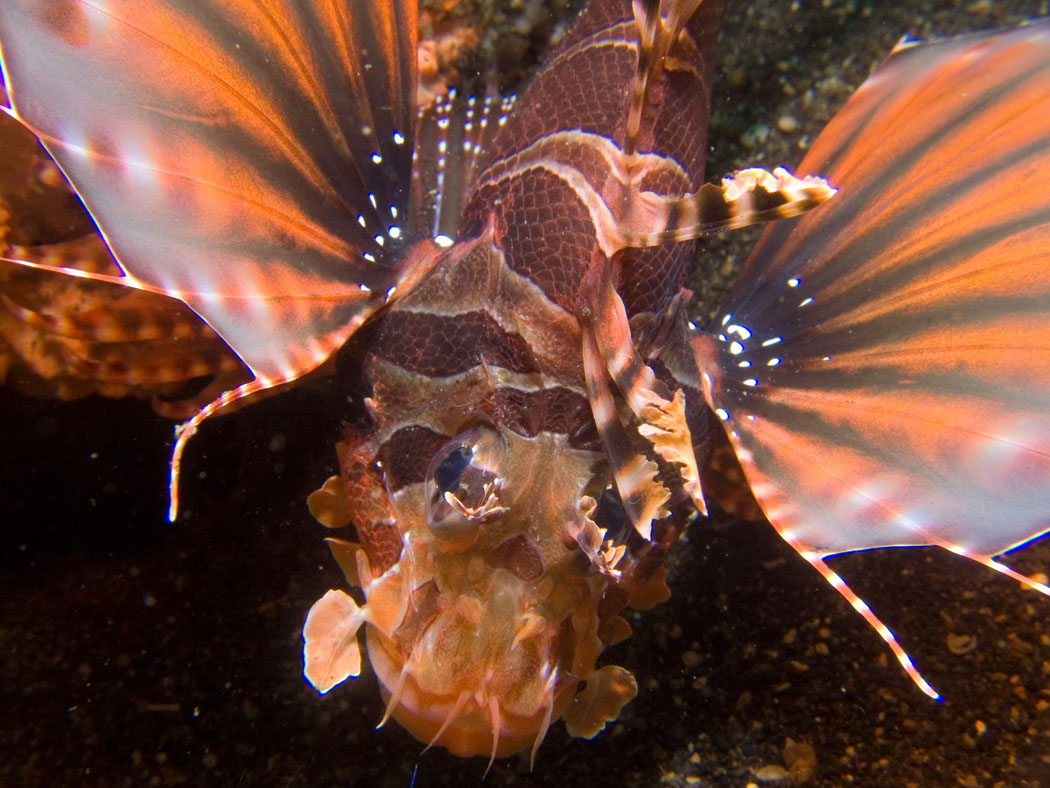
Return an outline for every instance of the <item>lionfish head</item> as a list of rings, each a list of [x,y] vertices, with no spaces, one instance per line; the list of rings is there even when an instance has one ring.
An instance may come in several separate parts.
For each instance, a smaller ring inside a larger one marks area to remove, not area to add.
[[[647,548],[630,555],[599,526],[598,504],[607,484],[597,452],[572,446],[570,435],[542,431],[530,437],[493,422],[474,422],[450,440],[416,435],[427,448],[413,456],[376,462],[365,441],[340,443],[341,472],[310,498],[311,509],[329,526],[355,522],[360,543],[328,540],[348,579],[364,593],[361,606],[343,591],[329,591],[312,609],[304,631],[307,678],[323,693],[361,668],[356,633],[364,624],[369,659],[387,700],[387,713],[423,742],[441,745],[458,755],[504,756],[531,747],[534,754],[552,722],[564,717],[572,735],[594,737],[637,692],[632,674],[617,666],[595,667],[603,648],[627,636],[631,630],[619,613],[627,604],[643,609],[667,597],[663,571]],[[425,470],[420,481],[410,482],[412,467]]]

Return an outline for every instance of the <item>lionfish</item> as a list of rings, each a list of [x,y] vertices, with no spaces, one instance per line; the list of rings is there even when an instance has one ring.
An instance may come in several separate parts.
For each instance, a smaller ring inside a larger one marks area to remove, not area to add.
[[[347,345],[367,390],[366,412],[348,424],[338,445],[339,473],[309,498],[310,510],[328,528],[354,525],[356,540],[327,540],[356,597],[333,588],[312,607],[304,628],[305,676],[322,694],[361,671],[360,631],[392,717],[419,739],[462,755],[501,756],[538,746],[558,718],[577,736],[594,737],[638,691],[626,668],[598,664],[601,651],[631,634],[623,610],[648,608],[667,597],[662,559],[692,518],[708,513],[702,471],[723,431],[767,520],[873,625],[920,688],[935,696],[888,629],[824,562],[833,554],[894,545],[941,545],[1049,595],[1050,588],[999,563],[997,556],[1044,533],[1050,516],[1050,211],[1050,24],[923,45],[903,42],[815,141],[798,171],[742,169],[712,185],[703,181],[713,48],[723,3],[709,0],[592,0],[520,97],[451,96],[417,107],[416,2],[332,4],[250,0],[9,0],[0,7],[0,46],[10,114],[37,135],[83,200],[106,242],[47,250],[7,247],[16,264],[69,277],[68,287],[41,299],[5,284],[8,335],[49,339],[48,366],[31,340],[19,352],[40,375],[155,392],[208,374],[207,403],[177,431],[170,484],[174,519],[181,449],[203,420],[232,404],[302,378]],[[690,320],[687,280],[703,234],[799,215],[769,226],[718,314],[705,329]],[[82,281],[126,285],[128,292],[81,299]]]

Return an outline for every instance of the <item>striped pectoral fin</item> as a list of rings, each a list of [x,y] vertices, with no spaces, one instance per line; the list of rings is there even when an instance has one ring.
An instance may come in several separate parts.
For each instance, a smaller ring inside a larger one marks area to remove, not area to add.
[[[639,423],[638,432],[650,443],[657,454],[679,472],[684,488],[700,512],[707,514],[691,433],[686,420],[686,397],[680,388],[671,393],[667,386],[657,379],[651,368],[645,363],[634,344],[623,301],[613,287],[610,268],[602,265],[599,273],[588,286],[588,297],[594,318],[585,334],[592,333],[594,346],[601,359],[603,372],[609,376],[623,395]]]
[[[51,4],[28,1],[0,4],[0,36],[4,44],[2,68],[9,102],[0,108],[33,131],[63,169],[104,235],[125,276],[107,280],[180,299],[215,330],[249,369],[254,379],[219,396],[180,429],[172,458],[172,518],[175,513],[178,466],[186,441],[204,419],[237,400],[301,377],[324,363],[396,291],[406,293],[419,272],[418,229],[408,223],[414,134],[418,3],[412,0],[376,4],[356,1],[322,7],[290,4],[277,14],[269,4],[236,0],[68,2],[57,15]]]
[[[694,340],[706,396],[722,423],[759,504],[780,535],[824,576],[883,637],[917,684],[930,693],[885,626],[824,563],[833,554],[889,546],[934,545],[969,558],[1046,594],[1047,585],[1010,570],[995,557],[1047,533],[1050,513],[1050,200],[1044,177],[1050,162],[1050,21],[1006,31],[901,48],[855,94],[814,143],[799,171],[823,171],[842,191],[839,197],[793,224],[771,226],[757,245],[736,288],[708,333]]]
[[[638,533],[647,540],[651,538],[653,521],[667,516],[666,502],[670,499],[670,492],[658,479],[659,469],[655,462],[633,449],[626,430],[620,420],[609,378],[600,352],[591,331],[585,329],[582,333],[584,373],[593,416],[612,469],[617,488],[626,513]]]
[[[620,247],[644,247],[688,240],[705,235],[799,215],[826,201],[836,193],[836,189],[818,176],[796,177],[785,168],[779,167],[770,172],[756,167],[740,170],[722,179],[721,184],[705,184],[698,191],[681,196],[671,196],[645,191],[628,200],[620,221]]]
[[[11,104],[3,109],[37,134],[68,177],[103,232],[130,285],[179,298],[207,321],[257,374],[273,379],[292,365],[316,360],[314,339],[331,351],[345,340],[344,326],[363,321],[375,306],[369,293],[383,293],[398,282],[393,267],[410,238],[399,217],[406,217],[413,142],[417,3],[407,1],[322,11],[296,7],[277,14],[268,6],[245,2],[128,2],[63,4],[58,26],[47,4],[14,2],[0,8],[0,35],[4,42],[3,70]]]

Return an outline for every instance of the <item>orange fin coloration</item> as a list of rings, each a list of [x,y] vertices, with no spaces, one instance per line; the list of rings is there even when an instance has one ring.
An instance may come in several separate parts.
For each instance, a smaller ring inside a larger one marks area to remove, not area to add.
[[[721,418],[754,493],[770,522],[878,631],[919,686],[934,695],[884,625],[823,561],[835,553],[898,545],[938,545],[1007,573],[992,557],[1044,534],[1050,525],[1050,198],[1045,175],[1050,169],[1050,21],[1008,31],[920,45],[902,45],[853,96],[813,145],[799,171],[818,171],[840,190],[837,197],[796,222],[768,227],[712,329],[695,341],[710,405]],[[1045,594],[1043,585],[1019,578]]]
[[[203,419],[238,399],[299,378],[325,361],[372,313],[385,304],[417,263],[425,266],[437,249],[427,240],[416,254],[405,252],[420,239],[408,212],[415,115],[417,3],[354,3],[339,9],[280,3],[275,7],[249,2],[69,2],[56,9],[49,4],[18,0],[0,8],[3,67],[11,114],[36,133],[81,196],[124,273],[122,283],[181,299],[210,325],[248,367],[255,379],[224,393],[179,429],[173,454],[171,517],[176,514],[179,461],[186,442]],[[93,96],[106,95],[104,113]]]

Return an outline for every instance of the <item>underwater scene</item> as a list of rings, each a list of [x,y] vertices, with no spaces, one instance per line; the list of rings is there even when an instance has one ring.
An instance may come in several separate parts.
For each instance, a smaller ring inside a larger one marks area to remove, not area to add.
[[[485,0],[323,4],[203,0],[6,2],[0,13],[0,383],[0,668],[0,786],[460,786],[1050,786],[1050,395],[1050,27],[1048,2]]]

